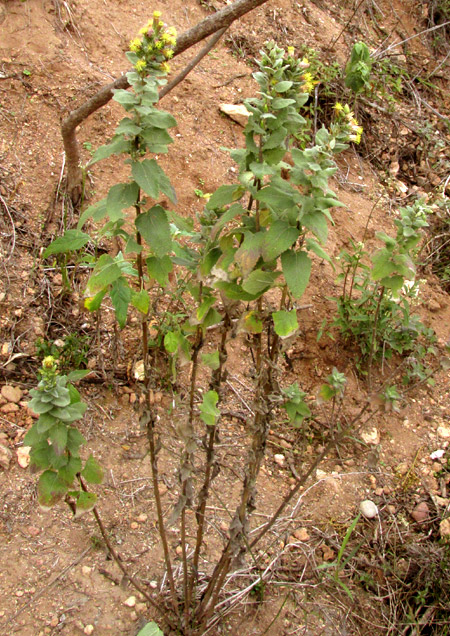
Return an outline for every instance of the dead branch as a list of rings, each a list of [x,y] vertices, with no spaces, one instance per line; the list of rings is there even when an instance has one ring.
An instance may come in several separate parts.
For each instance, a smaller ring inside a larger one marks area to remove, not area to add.
[[[111,100],[113,96],[113,91],[117,89],[126,89],[129,85],[125,74],[112,83],[105,86],[78,108],[71,112],[62,122],[61,129],[67,164],[67,190],[72,201],[75,205],[80,201],[82,190],[82,175],[80,166],[81,160],[80,152],[75,129],[88,117]],[[227,6],[220,11],[207,17],[199,23],[179,36],[174,52],[175,57],[209,36],[229,26],[237,19],[268,1],[266,0],[237,0],[232,4]]]

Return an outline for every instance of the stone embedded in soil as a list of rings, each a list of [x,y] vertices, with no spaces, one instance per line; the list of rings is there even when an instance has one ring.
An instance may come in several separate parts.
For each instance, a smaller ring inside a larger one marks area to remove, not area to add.
[[[230,104],[222,103],[219,107],[220,111],[242,126],[246,127],[249,117],[250,113],[243,104]]]
[[[84,627],[83,632],[85,634],[88,636],[90,636],[93,634],[94,630],[94,626],[90,624]]]
[[[440,311],[441,307],[439,303],[435,300],[434,299],[430,299],[427,303],[427,306],[430,311],[434,313]]]
[[[12,456],[12,451],[6,446],[2,444],[0,444],[0,467],[1,467],[5,470],[9,470],[9,466]]]
[[[141,513],[136,519],[137,522],[141,523],[145,523],[147,521],[148,517],[149,516],[144,513]]]
[[[293,534],[293,535],[298,541],[305,542],[309,540],[310,536],[306,528],[298,528],[300,529],[295,530]]]
[[[443,425],[442,425],[438,427],[437,432],[438,436],[439,436],[444,439],[450,439],[450,427],[447,427]]]
[[[135,596],[131,596],[124,601],[124,605],[131,608],[135,607],[136,603],[136,598]]]
[[[447,519],[443,519],[440,523],[440,534],[442,539],[446,541],[450,541],[450,518],[445,518]]]
[[[285,458],[284,455],[280,454],[275,454],[274,457],[274,461],[280,466],[284,466],[285,462]]]
[[[411,517],[418,523],[422,523],[428,519],[430,513],[429,508],[426,502],[420,502],[414,509],[411,513]]]
[[[335,553],[333,549],[326,545],[324,545],[323,547],[322,545],[323,559],[325,561],[332,561],[335,557]]]
[[[30,455],[31,447],[29,446],[22,446],[17,449],[16,454],[17,452],[17,457],[18,463],[21,468],[27,468],[30,463]]]
[[[6,414],[15,412],[19,411],[19,407],[16,403],[10,402],[11,403],[7,403],[0,407],[1,412]]]
[[[4,385],[1,390],[1,395],[9,402],[17,404],[21,399],[23,394],[21,389],[18,387],[10,385]]]
[[[380,443],[380,437],[378,431],[374,426],[373,428],[367,431],[361,433],[361,437],[362,439],[366,444],[370,444],[377,445]]]
[[[368,519],[372,519],[376,517],[378,513],[378,509],[374,502],[370,500],[365,500],[360,503],[360,511],[363,516]]]

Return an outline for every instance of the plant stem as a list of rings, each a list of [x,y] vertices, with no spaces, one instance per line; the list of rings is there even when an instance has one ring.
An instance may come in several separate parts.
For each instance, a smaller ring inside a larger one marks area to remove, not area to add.
[[[385,292],[385,288],[383,285],[380,289],[378,300],[375,313],[370,346],[370,351],[368,363],[368,387],[370,392],[372,388],[372,368],[373,358],[375,350],[376,340],[376,335],[381,304]]]
[[[108,550],[116,563],[125,576],[131,583],[144,597],[151,605],[155,609],[160,613],[171,629],[176,629],[176,625],[168,618],[167,613],[162,606],[155,601],[140,584],[136,579],[127,569],[123,564],[120,557],[113,547],[97,508],[96,506],[92,510],[95,519]],[[83,491],[87,493],[89,492],[87,487],[82,478],[81,475],[78,475],[78,480]]]
[[[152,472],[152,480],[157,511],[158,526],[158,530],[163,547],[165,562],[173,606],[176,613],[178,612],[178,600],[175,587],[169,550],[163,516],[161,498],[159,488],[159,475],[157,461],[157,453],[155,441],[155,417],[152,408],[150,398],[149,350],[148,339],[148,313],[142,316],[141,327],[141,336],[144,372],[144,384],[145,406],[142,415],[143,419],[146,423],[147,437],[149,445],[150,457]],[[142,249],[137,256],[137,264],[139,284],[141,290],[143,290],[145,285]],[[139,189],[135,205],[136,219],[140,214],[140,191]],[[142,237],[140,232],[136,231],[136,241],[141,247],[142,243]]]

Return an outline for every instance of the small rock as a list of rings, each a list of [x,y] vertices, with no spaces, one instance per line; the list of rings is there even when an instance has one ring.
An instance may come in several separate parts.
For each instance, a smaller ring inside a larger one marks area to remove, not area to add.
[[[333,549],[326,545],[324,545],[323,547],[322,545],[323,556],[323,560],[326,561],[331,561],[335,558],[335,553]]]
[[[396,509],[394,505],[390,504],[386,506],[387,511],[391,514],[394,515],[396,513]]]
[[[39,535],[40,533],[40,529],[34,526],[28,526],[27,530],[29,535],[34,537]]]
[[[250,115],[249,111],[246,108],[243,104],[230,104],[222,103],[219,107],[220,111],[225,114],[239,124],[244,127],[246,126]]]
[[[1,395],[8,401],[16,404],[21,400],[22,396],[22,390],[18,387],[13,386],[9,385],[4,385],[1,390]]]
[[[282,454],[275,454],[274,457],[274,461],[280,466],[284,466],[285,462],[285,456]]]
[[[15,594],[18,597],[22,597],[24,595],[24,591],[22,590],[17,590]]]
[[[445,518],[447,519],[443,519],[440,523],[440,534],[442,539],[446,541],[450,541],[450,518]]]
[[[92,570],[92,568],[88,566],[84,565],[83,567],[82,565],[82,574],[85,576],[89,576]]]
[[[309,540],[310,536],[306,528],[300,528],[296,530],[295,530],[293,534],[294,537],[298,540],[302,542],[305,542]]]
[[[414,509],[411,513],[411,517],[418,523],[422,523],[429,518],[429,508],[426,502],[420,502]]]
[[[362,440],[367,444],[379,445],[380,441],[380,437],[378,431],[374,426],[373,428],[368,431],[362,432],[361,435]]]
[[[437,430],[437,434],[442,438],[445,439],[450,439],[450,427],[447,427],[442,425],[440,426],[439,426]]]
[[[319,480],[323,479],[327,477],[327,473],[324,471],[320,469],[317,469],[316,472],[316,478]]]
[[[372,519],[376,517],[378,513],[378,509],[374,502],[370,500],[365,500],[360,503],[360,511],[363,516],[368,519]]]
[[[445,450],[443,449],[438,449],[430,454],[430,458],[433,460],[440,459],[445,455]]]
[[[17,449],[16,454],[17,452],[17,457],[18,463],[21,468],[27,468],[30,462],[30,453],[31,447],[29,446],[22,446]]]
[[[384,493],[384,491],[382,487],[379,487],[375,489],[375,494],[378,496],[382,496]]]
[[[140,514],[136,519],[137,522],[141,523],[145,523],[147,521],[148,517],[148,515],[143,513],[144,514]]]
[[[149,586],[153,589],[157,589],[158,585],[157,581],[156,580],[152,580],[151,582],[150,580]]]
[[[5,470],[9,470],[9,466],[12,456],[12,451],[6,446],[2,444],[0,444],[0,467],[1,467]]]
[[[135,607],[136,611],[140,614],[146,613],[145,612],[147,608],[147,607],[145,603],[137,603]]]
[[[181,556],[183,551],[181,546],[179,546],[181,545],[177,546],[175,550],[176,554],[180,556],[180,554]]]
[[[434,313],[435,313],[441,310],[441,307],[439,303],[435,300],[433,299],[431,299],[427,302],[427,306],[430,311]]]
[[[396,466],[395,471],[397,475],[402,476],[406,475],[408,473],[409,467],[408,463],[404,462],[401,462]]]
[[[83,632],[85,634],[88,636],[92,635],[94,631],[94,626],[90,624],[84,627]]]
[[[135,607],[136,603],[136,597],[134,596],[130,596],[129,598],[124,601],[124,605],[130,608],[131,608]]]
[[[137,398],[136,393],[131,393],[129,396],[129,402],[130,404],[134,404],[136,402]]]
[[[0,411],[5,414],[19,411],[19,406],[15,403],[10,402],[12,403],[7,403],[0,407]]]
[[[135,530],[136,529],[140,526],[139,525],[137,522],[133,521],[130,525],[131,529]]]

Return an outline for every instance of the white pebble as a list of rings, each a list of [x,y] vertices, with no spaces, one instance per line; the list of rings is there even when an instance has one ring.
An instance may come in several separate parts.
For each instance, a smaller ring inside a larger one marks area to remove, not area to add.
[[[362,515],[368,519],[372,519],[376,517],[378,513],[378,509],[374,502],[370,500],[365,500],[360,503],[360,511]]]

